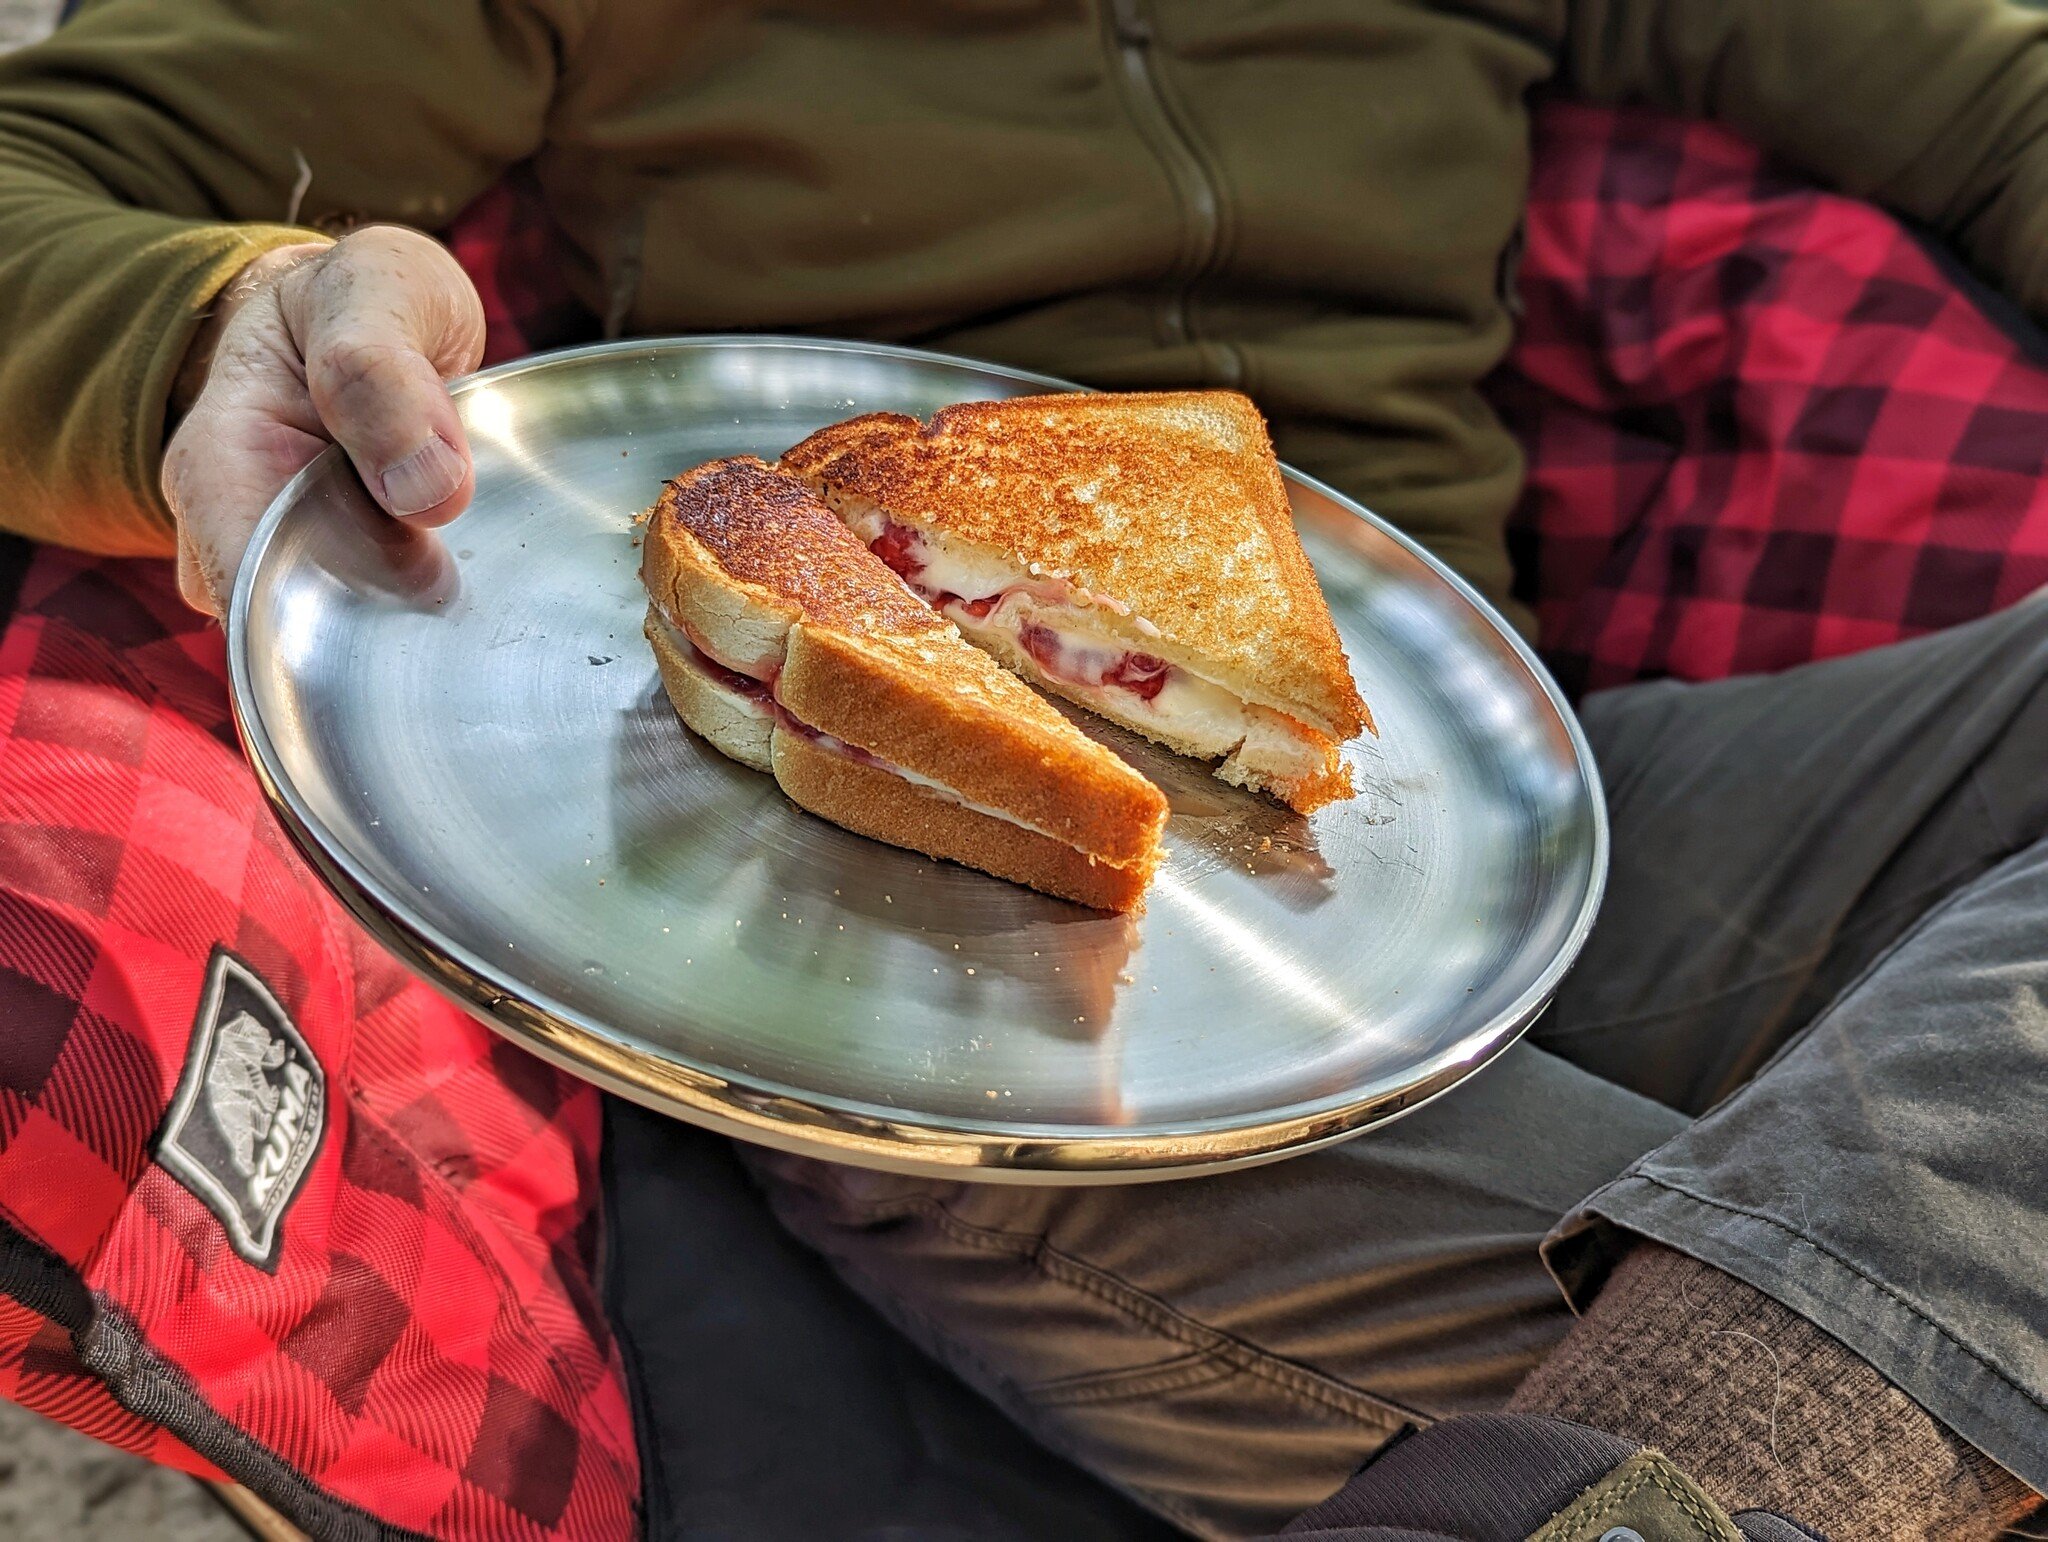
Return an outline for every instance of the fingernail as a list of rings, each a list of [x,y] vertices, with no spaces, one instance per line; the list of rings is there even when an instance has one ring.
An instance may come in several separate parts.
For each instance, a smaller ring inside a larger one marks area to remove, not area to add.
[[[384,504],[395,514],[406,515],[421,513],[438,505],[454,494],[463,479],[464,469],[460,456],[440,435],[434,434],[412,454],[383,472],[380,478]]]

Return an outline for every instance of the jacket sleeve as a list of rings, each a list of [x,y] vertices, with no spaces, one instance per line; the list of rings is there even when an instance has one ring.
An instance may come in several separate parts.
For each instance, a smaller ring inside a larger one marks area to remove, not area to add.
[[[206,307],[243,264],[267,249],[316,238],[309,226],[392,220],[436,229],[537,143],[571,21],[517,0],[104,0],[87,8],[49,40],[0,59],[0,488],[0,529],[98,551],[135,555],[169,551],[173,534],[157,485],[167,405],[180,364]]]
[[[1568,0],[1562,75],[1579,93],[1602,101],[1643,101],[1682,113],[1718,119],[1846,192],[1874,200],[1936,229],[2036,318],[2048,320],[2048,12],[2013,0]]]

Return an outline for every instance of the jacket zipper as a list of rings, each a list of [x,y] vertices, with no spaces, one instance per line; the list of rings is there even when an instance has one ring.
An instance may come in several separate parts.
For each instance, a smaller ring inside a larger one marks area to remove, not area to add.
[[[1160,85],[1153,55],[1154,33],[1144,0],[1109,0],[1106,14],[1127,98],[1143,135],[1171,179],[1188,222],[1181,256],[1171,277],[1172,288],[1162,297],[1159,324],[1166,341],[1183,344],[1193,340],[1188,309],[1193,288],[1209,271],[1219,255],[1222,222],[1218,189],[1168,105]],[[1237,364],[1234,350],[1222,349],[1228,367],[1234,374]]]

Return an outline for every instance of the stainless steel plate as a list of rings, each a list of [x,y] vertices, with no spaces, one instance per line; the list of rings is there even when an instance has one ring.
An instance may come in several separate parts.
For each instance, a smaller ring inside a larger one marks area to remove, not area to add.
[[[1547,1001],[1590,927],[1605,873],[1606,829],[1595,773],[1575,722],[1534,659],[1459,581],[1368,513],[1305,478],[1289,476],[1295,512],[1383,738],[1351,747],[1361,797],[1303,820],[1109,728],[1090,726],[1170,792],[1169,856],[1141,919],[1110,918],[851,835],[789,806],[770,780],[727,761],[683,728],[664,699],[643,638],[633,518],[680,469],[728,453],[776,454],[820,425],[866,410],[916,413],[1060,383],[915,351],[797,339],[706,338],[593,347],[489,370],[456,387],[478,460],[475,506],[440,536],[408,536],[375,513],[345,460],[329,453],[293,482],[266,516],[234,596],[230,629],[234,699],[248,750],[283,821],[352,911],[425,977],[519,1043],[622,1094],[749,1139],[865,1165],[1013,1181],[1131,1181],[1267,1159],[1346,1136],[1442,1092],[1511,1042]]]

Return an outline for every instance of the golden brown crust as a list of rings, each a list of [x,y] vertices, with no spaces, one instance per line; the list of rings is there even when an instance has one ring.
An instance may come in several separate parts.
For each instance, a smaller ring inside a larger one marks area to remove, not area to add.
[[[1331,803],[1352,798],[1355,792],[1349,769],[1336,757],[1333,746],[1330,764],[1312,775],[1283,777],[1246,768],[1232,757],[1217,769],[1217,775],[1226,782],[1269,794],[1305,816]]]
[[[1139,906],[1152,874],[1154,859],[1127,866],[1092,860],[1070,846],[941,799],[882,770],[824,750],[800,734],[779,730],[774,737],[774,771],[780,785],[795,803],[856,833],[972,867],[1104,911],[1131,911]]]
[[[911,592],[801,485],[753,460],[712,463],[673,482],[647,524],[642,570],[656,607],[691,629],[729,664],[755,663],[776,676],[776,696],[795,719],[906,770],[946,785],[966,800],[1010,814],[1107,863],[1150,865],[1168,813],[1165,795],[1121,759],[1080,732],[1050,704],[974,647]],[[688,707],[671,687],[670,696],[693,727],[706,712],[690,690]],[[748,503],[755,513],[724,505]]]
[[[647,519],[641,550],[641,576],[654,610],[666,620],[685,627],[700,639],[709,641],[729,664],[778,661],[785,650],[788,629],[800,612],[798,607],[766,587],[741,582],[724,573],[704,547],[678,522],[670,501],[671,483]]]
[[[798,720],[951,788],[968,801],[1001,810],[1080,849],[1112,862],[1135,862],[1156,846],[1169,811],[1163,793],[1121,759],[1084,735],[1028,688],[954,634],[947,648],[966,650],[973,658],[943,667],[923,638],[901,646],[892,639],[857,638],[801,624],[794,628],[778,694]],[[1018,696],[1029,698],[1031,710],[1022,711]],[[935,691],[933,676],[946,676]]]
[[[730,716],[711,681],[680,654],[660,626],[651,622],[645,632],[653,646],[665,690],[682,720],[730,757],[773,775],[793,802],[854,832],[982,870],[1096,908],[1124,912],[1139,908],[1159,854],[1155,846],[1126,867],[1093,860],[1071,846],[952,803],[887,772],[824,749],[799,733],[766,724],[761,731],[757,759],[754,735],[732,736]]]
[[[697,466],[667,484],[647,523],[646,560],[683,558],[677,538],[686,534],[711,568],[729,580],[771,598],[792,617],[856,632],[939,633],[949,625],[906,587],[804,485],[753,457],[737,457]]]
[[[1126,604],[1175,642],[1225,666],[1250,694],[1345,741],[1361,732],[1366,715],[1325,601],[1299,541],[1264,421],[1248,399],[1234,392],[1040,395],[942,409],[927,427],[899,414],[869,415],[821,430],[782,456],[780,466],[807,481],[873,503],[893,517],[1034,563]]]

